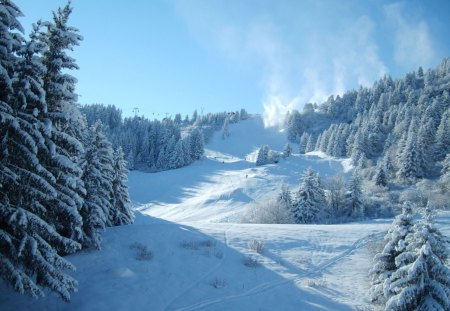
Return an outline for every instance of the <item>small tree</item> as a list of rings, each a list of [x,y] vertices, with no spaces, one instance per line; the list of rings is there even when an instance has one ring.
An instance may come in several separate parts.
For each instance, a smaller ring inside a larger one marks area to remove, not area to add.
[[[112,182],[111,203],[110,217],[110,221],[113,226],[117,226],[129,224],[133,223],[134,217],[131,207],[131,202],[129,196],[127,184],[128,179],[127,178],[128,173],[127,166],[126,162],[123,157],[124,155],[121,147],[114,152],[114,162],[113,164],[114,174]]]
[[[245,120],[249,118],[249,116],[247,112],[243,107],[240,111],[240,118],[241,120]]]
[[[262,145],[264,146],[261,146],[258,152],[257,158],[256,161],[256,166],[260,166],[268,163],[269,159],[269,152],[270,150],[268,146],[266,145]]]
[[[315,171],[310,168],[308,168],[303,175],[301,184],[297,196],[296,204],[293,204],[293,215],[296,223],[317,223],[320,219],[320,214],[323,210],[325,206],[325,194],[318,175]]]
[[[362,201],[361,179],[356,169],[353,174],[352,178],[349,182],[347,191],[346,198],[347,209],[350,215],[354,217],[361,217],[361,218],[365,216],[365,207]]]
[[[292,148],[290,144],[288,143],[284,146],[283,153],[283,157],[286,157],[284,158],[291,156],[292,152]]]
[[[344,179],[342,175],[337,175],[329,178],[326,182],[328,193],[328,203],[331,215],[330,216],[334,218],[344,216],[345,212],[345,183]]]
[[[229,137],[230,136],[229,127],[229,119],[230,118],[226,117],[223,124],[221,132],[222,134],[222,139],[225,139]]]
[[[387,185],[387,179],[386,175],[382,166],[380,166],[377,171],[376,175],[375,176],[375,184],[378,186],[382,187],[386,187]]]
[[[190,157],[194,160],[198,160],[203,155],[204,151],[204,140],[203,135],[200,130],[197,128],[192,131],[192,132],[190,136],[189,147],[190,151],[189,149]]]

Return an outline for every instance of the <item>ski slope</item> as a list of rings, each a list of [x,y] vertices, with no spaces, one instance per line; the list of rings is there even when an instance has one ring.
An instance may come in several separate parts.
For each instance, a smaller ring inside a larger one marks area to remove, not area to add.
[[[258,115],[247,120],[230,126],[230,137],[222,139],[220,133],[216,133],[210,144],[206,146],[204,157],[190,166],[150,175],[140,172],[133,171],[129,178],[129,186],[131,197],[134,202],[144,214],[179,222],[205,221],[214,222],[236,222],[245,210],[246,206],[252,202],[260,202],[277,195],[280,191],[282,184],[287,184],[295,191],[299,185],[300,178],[304,170],[310,167],[319,172],[323,179],[338,173],[344,173],[345,163],[344,159],[333,159],[317,153],[306,155],[295,154],[297,146],[293,146],[294,150],[294,155],[275,164],[256,167],[255,163],[258,150],[261,145],[267,144],[271,150],[282,151],[284,146],[287,142],[285,134],[276,128],[264,128],[263,120]]]
[[[286,142],[284,134],[275,129],[264,129],[261,117],[255,116],[250,119],[230,126],[231,137],[223,141],[218,133],[207,146],[204,158],[190,166],[175,170],[157,173],[132,172],[129,177],[130,193],[137,210],[135,225],[108,228],[104,234],[101,251],[86,251],[67,257],[78,269],[71,274],[79,281],[79,291],[72,295],[72,300],[68,305],[49,292],[46,298],[36,301],[19,295],[1,284],[0,289],[0,310],[199,310],[373,310],[366,296],[369,286],[367,274],[376,248],[392,220],[388,219],[341,225],[261,225],[236,223],[249,203],[263,201],[276,195],[284,182],[296,190],[303,170],[310,166],[319,172],[323,178],[339,173],[346,174],[347,168],[344,160],[327,158],[320,154],[302,155],[297,154],[274,165],[255,167],[256,152],[260,145],[267,143],[272,150],[281,150]],[[136,245],[147,247],[152,253],[152,260],[138,260]],[[252,239],[264,242],[264,250],[258,254],[247,246]],[[439,224],[449,234],[450,214],[440,215]],[[246,266],[243,259],[252,257],[256,266]]]

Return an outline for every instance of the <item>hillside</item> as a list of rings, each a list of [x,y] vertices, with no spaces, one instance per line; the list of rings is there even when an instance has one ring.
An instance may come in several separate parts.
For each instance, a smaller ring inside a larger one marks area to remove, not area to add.
[[[260,116],[255,116],[248,120],[232,125],[229,138],[222,140],[220,133],[216,133],[210,144],[206,146],[204,158],[190,166],[175,170],[166,171],[151,175],[136,171],[131,172],[129,178],[129,186],[131,198],[139,206],[139,210],[145,214],[166,219],[172,221],[194,221],[198,220],[215,222],[226,221],[235,221],[244,210],[245,205],[254,201],[262,201],[266,198],[275,196],[280,190],[282,183],[290,185],[294,189],[298,187],[300,176],[306,168],[311,167],[320,173],[323,178],[334,175],[343,171],[343,161],[329,158],[321,158],[316,154],[304,155],[295,154],[275,165],[255,167],[257,150],[261,145],[266,144],[273,150],[281,151],[287,142],[285,133],[275,128],[264,128],[263,121]],[[150,189],[159,189],[154,192]]]
[[[79,292],[72,295],[72,301],[66,304],[50,293],[43,299],[36,301],[26,298],[1,285],[0,304],[2,310],[273,310],[353,310],[366,308],[369,304],[366,295],[369,285],[367,275],[375,249],[392,219],[378,220],[340,225],[257,225],[236,223],[248,203],[263,201],[279,192],[282,183],[286,183],[296,189],[301,174],[309,165],[324,177],[346,172],[346,160],[321,157],[317,154],[301,155],[297,154],[276,164],[255,167],[256,150],[263,142],[275,150],[281,150],[286,142],[285,134],[275,129],[265,129],[259,115],[247,120],[230,126],[230,137],[223,141],[218,132],[206,147],[205,156],[188,167],[156,173],[131,172],[129,176],[130,196],[136,207],[136,222],[132,225],[108,228],[104,234],[101,251],[85,251],[67,257],[78,269],[72,274],[79,282]],[[440,214],[438,225],[450,234],[450,213]],[[254,239],[264,243],[264,250],[257,254],[247,244]]]

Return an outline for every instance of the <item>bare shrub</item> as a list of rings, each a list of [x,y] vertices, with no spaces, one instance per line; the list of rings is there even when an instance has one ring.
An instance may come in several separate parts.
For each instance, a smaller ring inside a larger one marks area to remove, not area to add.
[[[244,265],[248,267],[252,267],[252,268],[260,266],[260,264],[257,258],[249,255],[250,256],[245,256],[243,260]]]
[[[326,286],[326,282],[323,278],[321,279],[307,279],[305,283],[306,283],[306,286],[311,287],[324,287]]]
[[[204,247],[214,247],[216,244],[216,242],[212,240],[208,240],[210,239],[199,242],[199,246]]]
[[[248,248],[253,251],[259,254],[263,253],[264,251],[264,243],[262,241],[256,240],[250,240],[248,243]]]
[[[251,204],[247,208],[246,212],[242,216],[240,220],[241,223],[247,223],[270,224],[282,224],[293,223],[293,219],[289,209],[281,204],[274,198]]]
[[[153,259],[153,255],[152,251],[148,249],[148,247],[140,243],[136,242],[132,244],[131,243],[130,248],[135,250],[135,259],[141,261],[149,261]]]
[[[219,259],[222,259],[224,257],[224,253],[220,250],[216,250],[218,251],[215,251],[214,256]]]
[[[374,309],[374,307],[370,306],[356,306],[356,310],[359,311],[373,311]]]
[[[189,241],[184,241],[181,243],[181,247],[185,249],[193,250],[197,250],[199,247],[198,243],[197,242]]]
[[[227,284],[227,283],[224,279],[220,279],[217,277],[211,281],[210,285],[215,288],[222,288],[226,286]]]
[[[208,240],[198,241],[184,241],[181,243],[181,247],[185,249],[196,250],[202,247],[208,247],[206,248],[215,247],[216,243],[214,240],[206,239]]]

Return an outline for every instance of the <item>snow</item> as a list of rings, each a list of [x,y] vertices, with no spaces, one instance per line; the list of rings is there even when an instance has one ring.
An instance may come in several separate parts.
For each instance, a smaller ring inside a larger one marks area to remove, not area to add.
[[[290,185],[292,190],[297,191],[302,172],[309,167],[320,173],[322,178],[345,172],[344,160],[331,158],[316,154],[299,155],[295,153],[299,145],[293,145],[294,155],[277,163],[255,167],[255,153],[262,144],[267,144],[273,150],[281,151],[286,143],[285,135],[275,128],[265,129],[261,117],[254,116],[248,120],[229,126],[230,136],[223,141],[219,132],[207,146],[204,158],[187,167],[156,173],[131,172],[129,176],[130,195],[136,209],[136,222],[132,225],[108,228],[103,236],[102,250],[85,251],[67,257],[78,269],[70,274],[79,281],[79,291],[72,295],[72,300],[68,305],[49,292],[46,298],[37,301],[21,296],[2,284],[0,288],[0,304],[2,310],[268,310],[352,310],[368,308],[369,272],[374,254],[373,244],[382,239],[393,219],[382,219],[342,225],[261,225],[236,223],[248,203],[259,202],[278,195],[283,183]],[[438,224],[448,236],[450,232],[450,213],[443,213],[438,219]],[[264,242],[264,249],[260,254],[248,248],[248,243],[253,240]],[[151,252],[150,260],[137,260],[139,249],[134,245],[140,245]],[[244,265],[245,256],[251,256],[259,263],[255,268]]]
[[[129,175],[129,185],[131,198],[143,213],[173,221],[201,221],[220,222],[237,221],[245,210],[245,206],[249,203],[275,197],[280,192],[282,183],[289,185],[293,190],[297,190],[304,170],[310,167],[319,173],[323,179],[343,172],[342,159],[335,159],[315,154],[301,155],[295,153],[287,159],[281,159],[278,164],[272,164],[256,167],[255,163],[258,150],[261,145],[267,144],[271,150],[282,151],[287,142],[286,135],[275,128],[264,128],[264,123],[260,117],[256,116],[245,121],[230,125],[230,136],[224,141],[218,131],[210,144],[206,146],[204,157],[190,166],[149,175],[145,173],[134,171]],[[298,145],[294,145],[294,151],[298,149]]]

